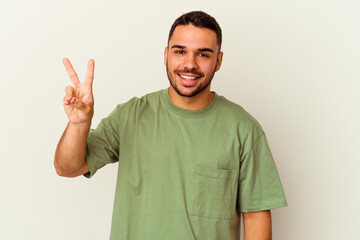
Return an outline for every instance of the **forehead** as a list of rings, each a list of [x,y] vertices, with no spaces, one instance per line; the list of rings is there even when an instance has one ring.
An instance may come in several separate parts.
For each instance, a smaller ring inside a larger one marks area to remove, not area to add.
[[[172,45],[182,45],[188,48],[205,48],[203,47],[211,48],[215,50],[218,48],[216,33],[212,30],[207,28],[203,28],[197,27],[191,24],[187,25],[178,25],[175,29],[171,38],[169,42],[170,49]]]

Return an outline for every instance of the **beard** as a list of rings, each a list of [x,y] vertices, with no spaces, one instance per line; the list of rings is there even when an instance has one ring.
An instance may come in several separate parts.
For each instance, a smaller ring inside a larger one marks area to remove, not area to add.
[[[167,76],[171,85],[174,89],[180,96],[187,97],[193,97],[202,92],[209,86],[212,81],[213,78],[216,70],[216,67],[209,77],[206,78],[204,82],[200,83],[192,92],[188,93],[183,93],[177,85],[175,80],[176,76],[177,75],[181,73],[192,73],[204,78],[204,74],[193,69],[191,70],[186,69],[179,71],[181,70],[175,70],[172,75],[168,67],[168,63],[166,63],[166,66]],[[186,88],[191,88],[189,87],[183,86]]]

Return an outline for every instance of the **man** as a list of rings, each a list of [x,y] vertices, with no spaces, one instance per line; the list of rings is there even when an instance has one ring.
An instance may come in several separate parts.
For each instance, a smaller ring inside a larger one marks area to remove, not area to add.
[[[169,33],[168,45],[165,49],[164,59],[170,84],[169,88],[155,92],[119,105],[115,109],[107,118],[103,119],[95,130],[90,130],[94,102],[92,92],[92,83],[94,75],[94,60],[89,61],[85,81],[81,84],[68,59],[62,60],[74,85],[66,87],[66,96],[64,100],[65,111],[69,119],[69,123],[59,142],[55,156],[55,165],[58,175],[72,177],[83,175],[90,177],[100,168],[108,163],[119,162],[117,182],[110,239],[182,239],[239,239],[239,214],[243,214],[245,239],[271,239],[271,224],[270,209],[285,206],[286,202],[276,168],[263,131],[258,123],[241,107],[209,90],[215,72],[220,69],[223,56],[221,49],[221,29],[214,18],[203,12],[196,11],[182,15],[174,23]]]

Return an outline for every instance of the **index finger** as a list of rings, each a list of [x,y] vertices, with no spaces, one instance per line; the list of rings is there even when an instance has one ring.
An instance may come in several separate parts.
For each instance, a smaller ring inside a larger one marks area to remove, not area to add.
[[[85,84],[92,85],[93,81],[94,75],[95,62],[94,59],[90,59],[88,62],[87,71],[84,82]]]
[[[72,84],[76,85],[80,83],[77,75],[75,71],[68,58],[64,58],[63,61],[62,61],[70,78],[70,80],[74,83]]]

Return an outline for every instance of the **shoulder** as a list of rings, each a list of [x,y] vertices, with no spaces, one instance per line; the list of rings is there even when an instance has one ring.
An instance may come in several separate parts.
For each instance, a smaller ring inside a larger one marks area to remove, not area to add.
[[[137,110],[144,107],[158,103],[160,100],[163,89],[158,91],[149,93],[140,97],[134,97],[132,98],[128,101],[117,105],[115,110],[118,111],[124,111]]]
[[[240,105],[227,99],[223,96],[218,95],[219,103],[218,112],[225,118],[234,123],[237,124],[240,129],[246,131],[250,130],[258,132],[260,134],[264,133],[263,132],[262,128],[258,121],[246,110]]]
[[[163,89],[155,92],[149,93],[141,97],[134,97],[126,102],[117,105],[111,114],[110,114],[113,118],[125,123],[131,120],[137,119],[141,116],[152,114],[159,105],[161,96]]]
[[[231,101],[220,95],[220,103],[218,109],[218,114],[222,117],[224,123],[230,126],[235,126],[236,130],[235,131],[239,140],[240,146],[239,151],[242,159],[253,147],[256,142],[261,138],[265,136],[265,133],[260,124],[248,111],[238,104]]]

